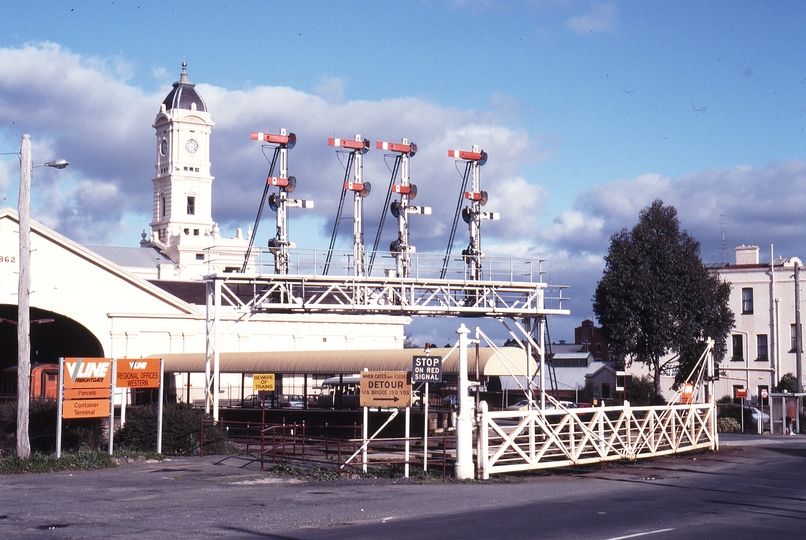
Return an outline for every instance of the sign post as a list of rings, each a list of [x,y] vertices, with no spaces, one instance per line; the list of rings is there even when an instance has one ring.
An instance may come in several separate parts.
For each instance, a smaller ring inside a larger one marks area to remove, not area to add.
[[[63,419],[93,418],[101,418],[109,416],[109,453],[112,453],[114,425],[114,408],[112,402],[115,384],[114,375],[114,360],[107,358],[63,358],[59,358],[59,388],[57,426],[57,437],[56,454],[57,458],[61,456],[61,435]]]
[[[424,399],[424,434],[423,445],[424,449],[423,462],[423,473],[427,472],[428,443],[429,421],[429,382],[442,382],[442,357],[439,356],[431,357],[427,354],[430,349],[429,344],[426,344],[426,356],[413,356],[412,363],[412,383],[419,382],[424,383],[424,394],[422,399]]]
[[[158,388],[157,440],[157,453],[161,453],[162,441],[163,397],[163,360],[156,358],[141,358],[137,359],[121,359],[115,361],[115,379],[117,386],[122,388],[149,389]]]
[[[260,393],[261,399],[261,423],[265,425],[265,395],[263,392],[275,392],[275,373],[257,373],[253,375],[253,391]]]
[[[734,399],[741,399],[741,405],[742,405],[740,414],[741,422],[741,426],[742,434],[744,431],[744,412],[745,400],[748,396],[748,388],[734,388]]]

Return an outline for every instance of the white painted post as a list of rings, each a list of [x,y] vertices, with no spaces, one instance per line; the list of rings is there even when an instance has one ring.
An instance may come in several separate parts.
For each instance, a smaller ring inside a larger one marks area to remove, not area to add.
[[[59,364],[58,388],[57,407],[57,420],[56,443],[56,458],[61,458],[62,434],[62,423],[63,403],[64,393],[63,389],[64,385],[64,357],[59,357]]]
[[[367,464],[368,428],[368,407],[364,406],[363,409],[363,425],[362,429],[363,441],[362,458],[363,472],[367,474]]]
[[[110,387],[110,406],[109,425],[109,429],[108,452],[110,456],[113,455],[113,450],[114,428],[115,430],[114,420],[115,416],[114,401],[116,386],[116,369],[117,359],[112,358],[110,361],[112,373]]]
[[[486,401],[479,402],[479,408],[481,415],[481,420],[479,430],[478,461],[482,479],[486,480],[489,479],[489,450],[488,452],[489,442],[488,438],[489,426],[488,405]]]
[[[427,473],[428,449],[428,437],[430,424],[429,421],[429,383],[425,382],[425,394],[423,399],[425,399],[424,406],[424,440],[423,444],[424,448],[423,463],[423,474]]]
[[[162,454],[163,417],[164,385],[164,361],[161,357],[159,362],[160,368],[158,397],[159,403],[158,408],[157,431],[157,446],[156,450],[157,454]]]
[[[405,418],[405,432],[404,455],[405,459],[404,472],[404,477],[409,479],[409,467],[410,445],[409,439],[410,437],[410,407],[406,407]]]
[[[211,382],[211,357],[213,350],[211,330],[217,330],[211,327],[211,319],[213,312],[213,305],[215,292],[212,284],[206,280],[206,338],[205,361],[205,388],[204,392],[205,408],[205,414],[210,414],[211,410],[211,398],[210,394]],[[188,384],[190,384],[190,375],[188,372]],[[192,395],[190,402],[192,406]]]
[[[213,357],[214,363],[213,368],[214,372],[213,389],[214,394],[213,399],[213,418],[216,423],[219,419],[219,402],[220,380],[220,374],[219,327],[219,307],[221,300],[221,290],[222,284],[221,280],[217,279],[214,282],[215,295],[214,312],[214,329],[213,342],[214,352]]]
[[[459,373],[458,392],[459,412],[456,429],[456,454],[455,475],[457,479],[472,479],[474,475],[474,465],[472,459],[472,419],[468,397],[469,384],[468,379],[468,358],[467,354],[469,330],[462,323],[457,332],[459,336]]]

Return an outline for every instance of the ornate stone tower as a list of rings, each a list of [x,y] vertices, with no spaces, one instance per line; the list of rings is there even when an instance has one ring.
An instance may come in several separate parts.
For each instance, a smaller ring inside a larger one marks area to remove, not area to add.
[[[173,262],[174,268],[171,276],[161,274],[161,278],[197,279],[205,274],[237,268],[242,264],[247,240],[238,235],[232,239],[220,239],[217,226],[212,219],[212,181],[210,155],[210,136],[213,123],[204,101],[187,77],[187,64],[183,62],[181,76],[162,103],[153,125],[156,131],[156,163],[153,183],[153,204],[150,239],[144,238],[140,245],[156,247]]]
[[[168,247],[178,243],[180,237],[197,237],[210,235],[213,225],[211,213],[211,192],[213,178],[210,174],[210,135],[213,124],[204,101],[195,89],[195,85],[189,82],[185,63],[183,63],[181,76],[163,102],[153,125],[156,131],[156,173],[153,179],[153,200],[152,239]]]

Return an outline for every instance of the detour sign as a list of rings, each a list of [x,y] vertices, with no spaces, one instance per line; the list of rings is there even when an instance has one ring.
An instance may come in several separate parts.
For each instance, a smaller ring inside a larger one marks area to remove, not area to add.
[[[411,384],[408,379],[408,372],[361,372],[360,385],[360,407],[409,407],[411,403]]]

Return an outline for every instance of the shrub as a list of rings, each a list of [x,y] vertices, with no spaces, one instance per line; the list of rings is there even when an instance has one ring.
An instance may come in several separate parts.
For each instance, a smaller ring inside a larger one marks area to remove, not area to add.
[[[57,404],[55,400],[36,400],[30,402],[29,411],[29,435],[32,452],[54,452],[56,447]],[[73,451],[82,448],[98,450],[106,443],[106,436],[104,432],[104,426],[106,419],[100,418],[66,420],[62,421],[62,449],[66,451]],[[16,426],[17,404],[15,400],[0,403],[0,455],[12,455],[16,450]]]
[[[718,432],[723,433],[736,433],[741,431],[741,426],[738,421],[733,418],[727,417],[719,417],[717,421],[717,428]]]
[[[188,403],[166,404],[163,411],[162,453],[170,455],[197,455],[199,451],[199,436],[201,419],[205,417],[203,411],[192,408]],[[147,406],[128,409],[125,426],[117,432],[115,437],[116,445],[123,449],[142,452],[155,451],[157,442],[157,426],[158,404],[152,404]],[[226,451],[226,444],[224,436],[216,426],[205,426],[204,435],[204,453],[221,453]]]

